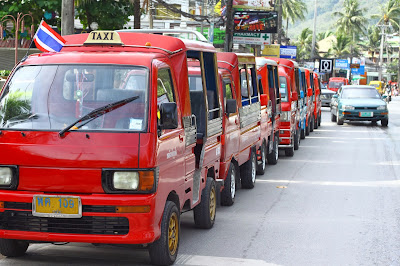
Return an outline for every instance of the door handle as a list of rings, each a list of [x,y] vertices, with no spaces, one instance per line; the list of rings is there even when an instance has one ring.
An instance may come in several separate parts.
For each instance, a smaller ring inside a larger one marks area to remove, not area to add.
[[[184,138],[185,137],[181,134],[179,134],[179,141],[182,142],[183,142]]]

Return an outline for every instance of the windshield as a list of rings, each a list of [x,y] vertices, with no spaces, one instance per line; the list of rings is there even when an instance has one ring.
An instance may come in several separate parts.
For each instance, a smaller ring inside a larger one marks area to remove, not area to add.
[[[345,88],[347,89],[343,89],[341,94],[341,98],[347,99],[358,98],[367,98],[380,99],[380,96],[378,92],[375,88]]]
[[[279,78],[280,90],[281,98],[283,102],[288,102],[287,86],[287,82],[285,77],[284,76],[280,76]]]
[[[343,82],[335,81],[331,81],[330,83],[329,81],[329,88],[339,88],[345,83]]]
[[[136,100],[103,115],[91,121],[80,129],[87,130],[113,130],[142,131],[146,128],[148,114],[147,110],[148,86],[149,74],[147,68],[134,66],[104,65],[100,66],[92,65],[44,65],[40,66],[26,66],[19,68],[5,88],[0,98],[0,128],[5,128],[39,130],[61,130],[71,123],[95,109],[130,97],[139,96]]]

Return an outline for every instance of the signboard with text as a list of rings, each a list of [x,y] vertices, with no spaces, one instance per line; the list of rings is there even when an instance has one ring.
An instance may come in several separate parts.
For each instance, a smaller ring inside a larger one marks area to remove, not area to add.
[[[297,46],[280,46],[280,58],[296,59],[297,50]]]
[[[336,59],[335,62],[335,68],[338,69],[348,69],[349,67],[349,61],[346,59]]]
[[[271,44],[271,34],[265,33],[234,33],[233,38],[233,43],[244,44],[267,45]]]
[[[275,57],[279,58],[280,54],[280,46],[279,44],[275,45],[273,44],[271,45],[265,45],[265,46],[261,53],[263,57],[264,56],[271,57]]]
[[[277,33],[277,25],[278,13],[274,11],[269,12],[261,11],[235,11],[234,14],[234,32],[253,33]]]
[[[253,9],[272,10],[273,8],[274,7],[270,5],[271,1],[269,0],[233,0],[233,8],[246,9]]]

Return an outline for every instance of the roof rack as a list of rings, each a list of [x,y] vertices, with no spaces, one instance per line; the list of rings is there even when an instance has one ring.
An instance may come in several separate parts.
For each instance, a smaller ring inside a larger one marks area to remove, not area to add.
[[[116,30],[119,32],[131,32],[148,33],[164,35],[184,34],[191,34],[195,36],[199,41],[206,42],[208,43],[208,40],[199,32],[192,30],[172,29],[126,29],[122,30]]]

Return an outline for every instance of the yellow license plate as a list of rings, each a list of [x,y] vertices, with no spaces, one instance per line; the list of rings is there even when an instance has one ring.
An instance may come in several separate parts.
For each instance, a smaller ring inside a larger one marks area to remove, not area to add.
[[[78,218],[82,217],[82,206],[80,197],[76,196],[70,196],[48,195],[36,195],[33,197],[32,212],[33,216],[45,217],[66,218]]]

